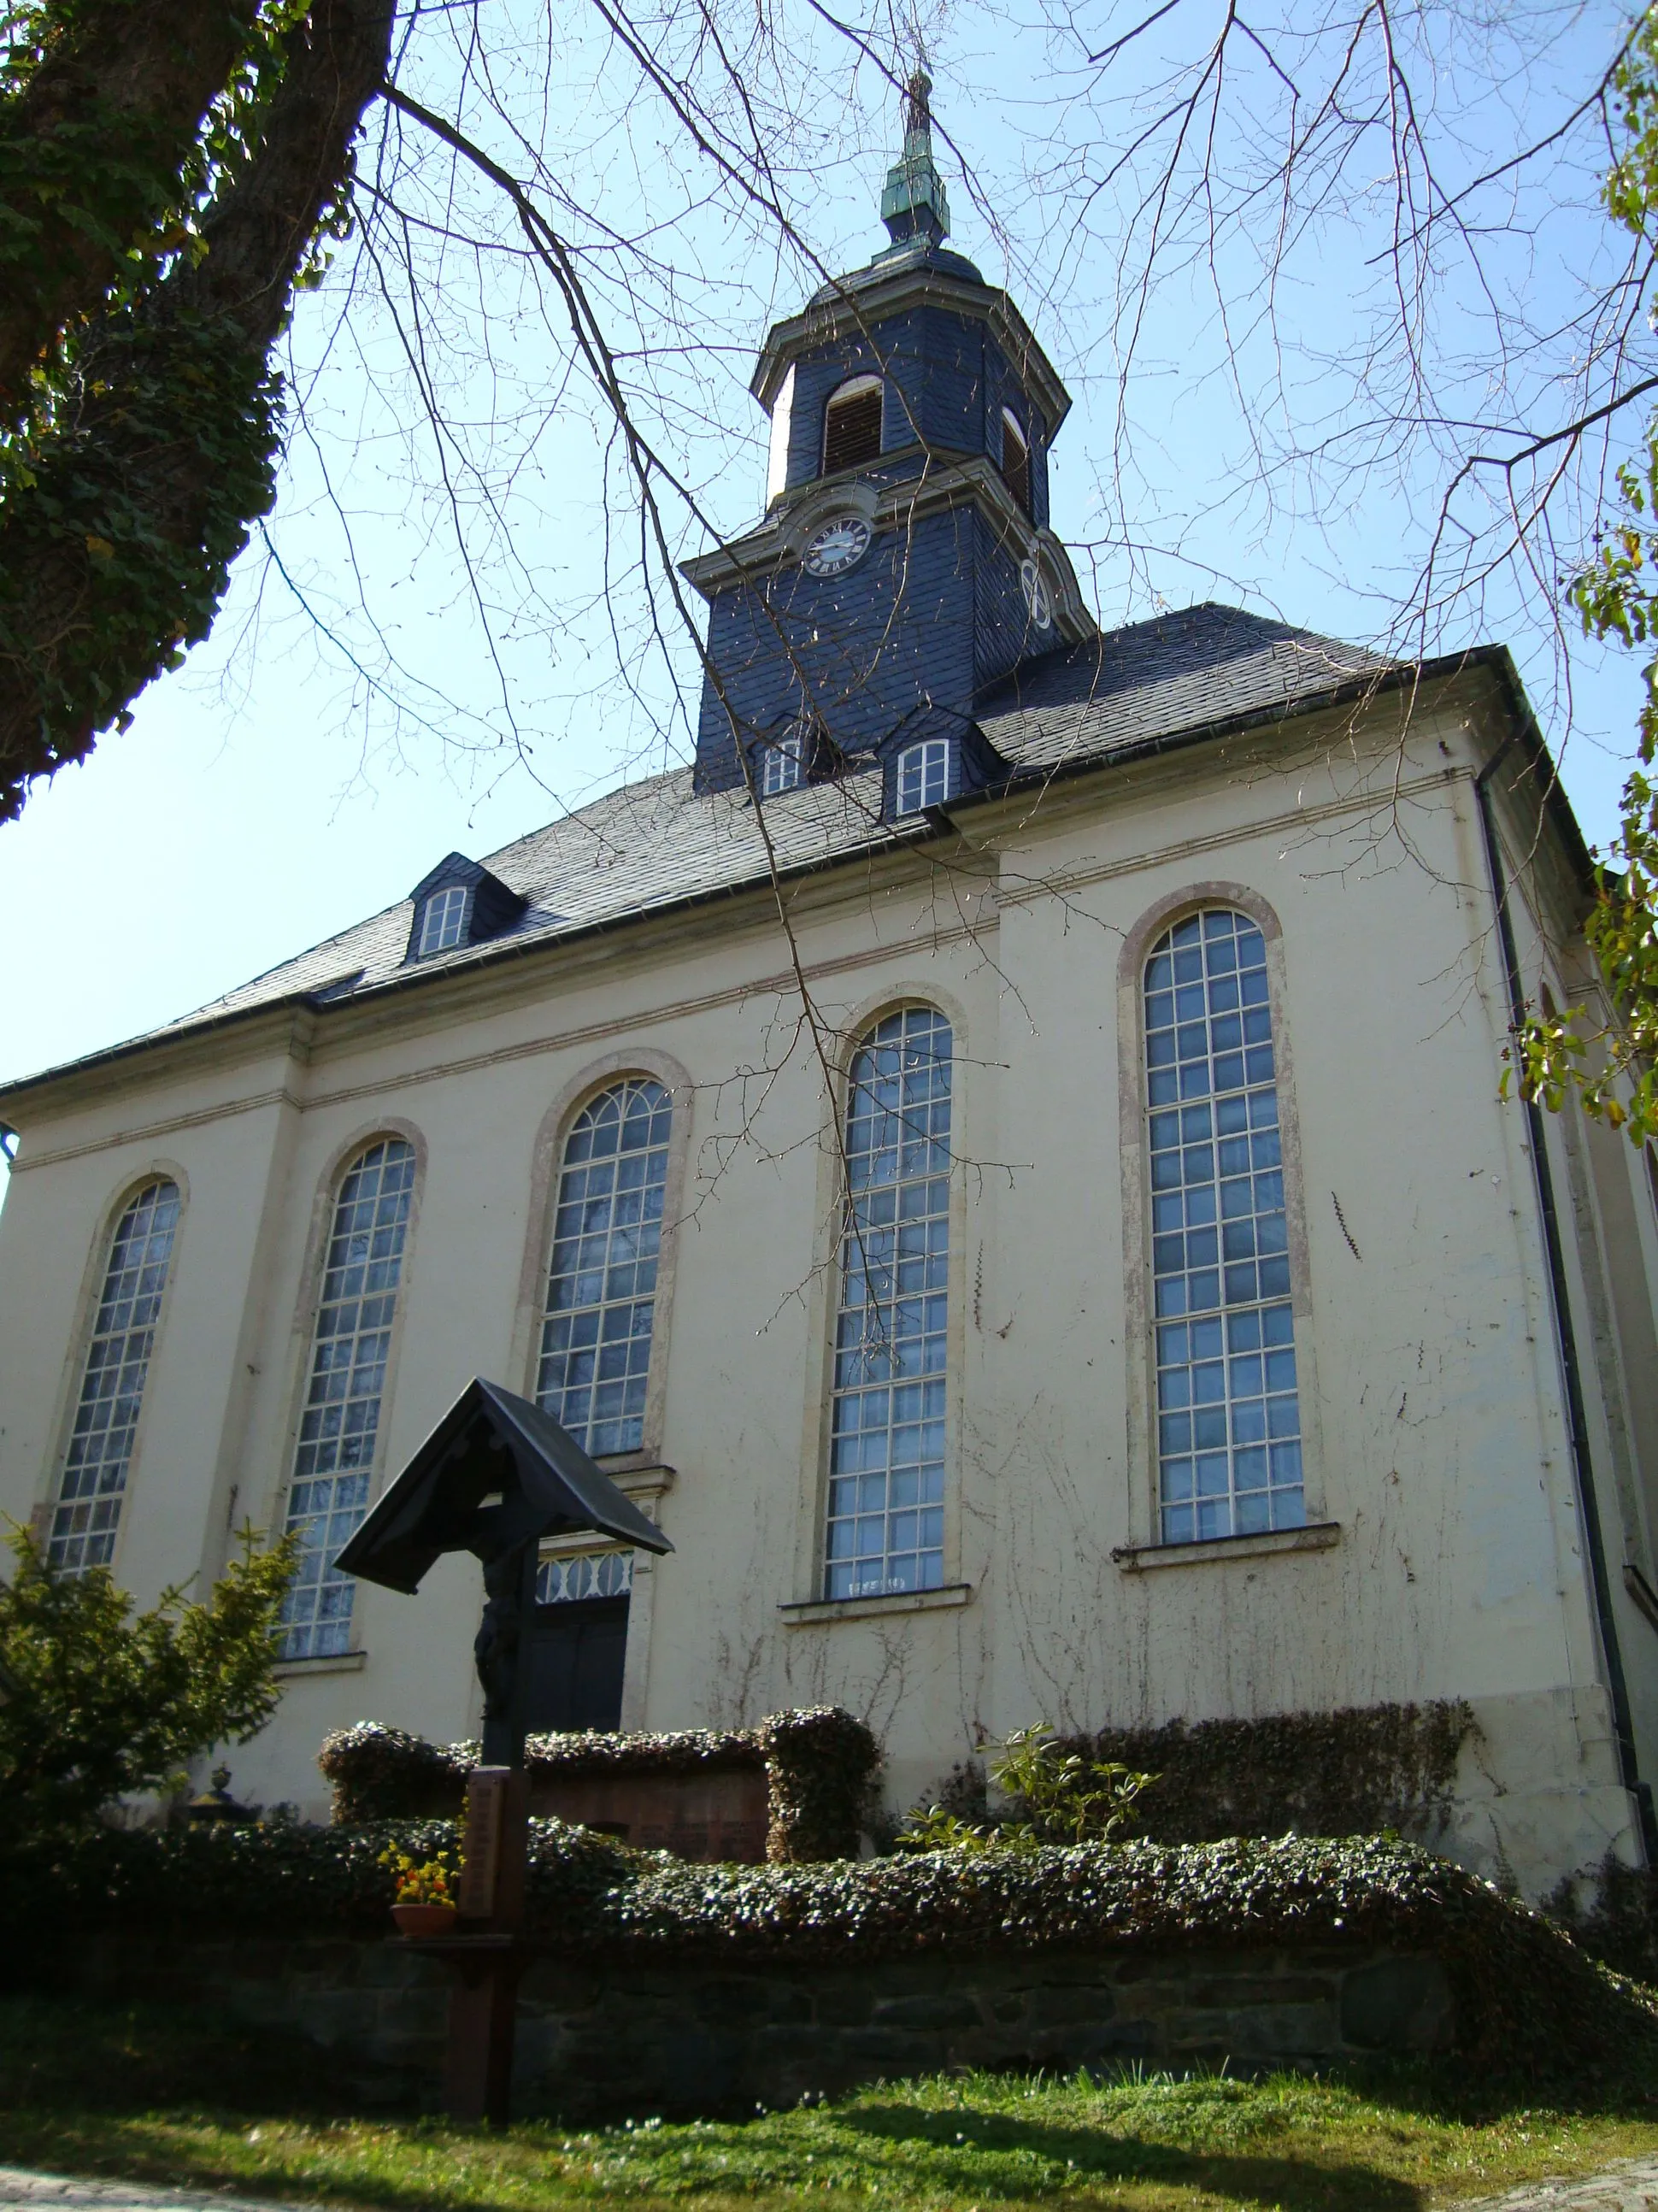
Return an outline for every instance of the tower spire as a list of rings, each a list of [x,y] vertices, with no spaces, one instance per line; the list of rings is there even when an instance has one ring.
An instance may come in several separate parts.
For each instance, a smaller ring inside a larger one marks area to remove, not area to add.
[[[937,246],[950,232],[947,195],[932,157],[930,100],[932,81],[919,61],[908,82],[905,97],[903,150],[899,161],[890,168],[879,209],[893,244],[887,251],[909,246],[917,240]]]

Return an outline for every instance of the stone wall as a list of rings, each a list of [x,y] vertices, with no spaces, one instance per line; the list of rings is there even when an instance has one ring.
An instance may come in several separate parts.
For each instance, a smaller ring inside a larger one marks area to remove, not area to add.
[[[1436,1959],[1364,1948],[1057,1952],[724,1971],[716,1964],[577,1960],[547,1951],[531,1963],[519,1991],[516,2103],[519,2111],[551,2110],[572,2118],[659,2112],[682,2115],[784,2105],[866,2082],[959,2067],[1075,2069],[1139,2060],[1157,2066],[1309,2067],[1355,2057],[1452,2048],[1457,2030],[1448,1978]],[[171,1942],[129,1936],[91,1939],[56,1962],[55,1984],[73,1979],[89,1996],[210,2002],[252,2023],[297,2030],[338,2053],[343,2068],[359,2069],[364,2087],[436,2098],[446,2014],[448,1978],[440,1964],[399,1941]]]

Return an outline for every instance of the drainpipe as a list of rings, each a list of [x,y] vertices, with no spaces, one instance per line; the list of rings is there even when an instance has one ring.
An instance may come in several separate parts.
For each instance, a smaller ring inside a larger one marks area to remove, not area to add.
[[[1589,1447],[1579,1359],[1568,1292],[1568,1283],[1543,1109],[1535,1099],[1524,1100],[1540,1223],[1547,1257],[1552,1307],[1562,1373],[1568,1438],[1588,1562],[1594,1610],[1605,1659],[1620,1779],[1637,1803],[1643,1854],[1649,1867],[1658,1866],[1658,1831],[1651,1786],[1640,1778],[1621,1650],[1619,1642]],[[1517,1030],[1524,1018],[1525,1000],[1509,905],[1509,888],[1487,785],[1519,736],[1513,728],[1473,781],[1505,973],[1511,1030]]]

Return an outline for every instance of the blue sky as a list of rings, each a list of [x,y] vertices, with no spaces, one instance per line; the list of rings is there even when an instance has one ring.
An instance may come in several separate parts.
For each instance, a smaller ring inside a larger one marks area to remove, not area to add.
[[[521,266],[500,261],[471,289],[465,254],[446,260],[434,319],[458,419],[506,412],[515,428],[484,440],[467,526],[484,553],[477,589],[455,555],[428,440],[408,406],[403,337],[384,313],[347,299],[351,250],[297,313],[292,346],[306,408],[269,536],[244,557],[216,637],[143,697],[132,727],[33,794],[20,823],[0,829],[0,930],[9,950],[0,1036],[0,1077],[58,1063],[167,1020],[402,896],[449,848],[482,855],[617,780],[684,757],[668,672],[653,659],[601,410],[563,377],[561,331]],[[1133,235],[1135,175],[1099,185],[1101,120],[1056,46],[1054,10],[1018,17],[942,13],[928,21],[958,246],[1020,299],[1078,398],[1056,455],[1054,525],[1067,541],[1099,549],[1079,564],[1106,624],[1214,596],[1366,641],[1382,634],[1437,488],[1430,465],[1375,470],[1367,482],[1221,495],[1247,471],[1247,428],[1201,268],[1169,267],[1127,378],[1129,421],[1119,417],[1121,331],[1113,240]],[[630,297],[662,443],[722,530],[739,529],[761,506],[765,422],[745,392],[751,349],[812,281],[635,106],[594,100],[605,57],[574,40],[528,123],[557,144],[573,195],[621,230],[661,224],[661,264]],[[1351,402],[1330,361],[1361,335],[1370,296],[1356,280],[1368,216],[1324,220],[1284,278],[1278,333],[1255,329],[1235,347],[1256,392],[1280,377],[1280,416],[1314,427]],[[897,128],[890,94],[865,70],[792,137],[779,191],[827,266],[856,266],[882,241],[874,211]],[[1624,656],[1585,652],[1578,661],[1564,780],[1592,841],[1609,834],[1637,699],[1637,671]],[[1528,234],[1503,266],[1542,324],[1566,318],[1606,240],[1588,158],[1568,179],[1578,200]],[[1446,82],[1453,151],[1471,173],[1519,116],[1542,115],[1617,16],[1575,15],[1576,48],[1540,44],[1533,77],[1502,84],[1500,114]],[[1436,641],[1497,636],[1514,647],[1557,743],[1566,724],[1537,606],[1498,583]],[[1451,270],[1442,306],[1450,350],[1478,355]],[[424,64],[434,97],[452,88],[452,62],[440,52]],[[705,542],[682,503],[672,516],[679,550]],[[1251,272],[1240,252],[1221,275],[1246,305]],[[1102,6],[1090,35],[1139,16]],[[843,68],[839,54],[818,52],[801,76]],[[669,642],[680,681],[695,682],[689,652]],[[376,620],[364,627],[355,574],[361,572]],[[686,303],[676,328],[663,318],[669,293]]]

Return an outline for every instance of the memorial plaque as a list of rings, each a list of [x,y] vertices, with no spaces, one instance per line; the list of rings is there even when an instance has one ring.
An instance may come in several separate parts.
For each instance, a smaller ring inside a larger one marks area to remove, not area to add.
[[[501,1844],[510,1771],[501,1767],[476,1768],[468,1778],[463,1866],[458,1899],[460,1916],[468,1920],[490,1920],[495,1916]]]

